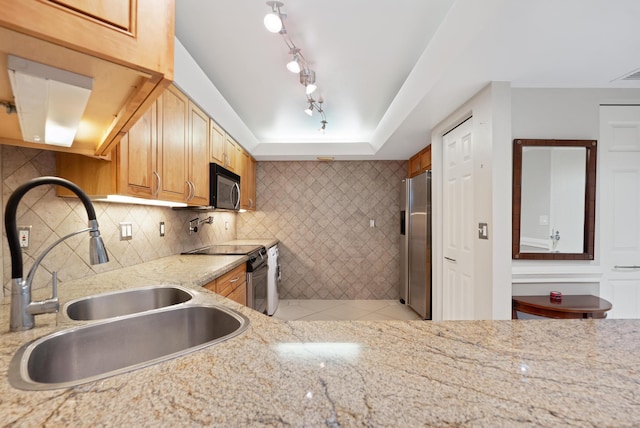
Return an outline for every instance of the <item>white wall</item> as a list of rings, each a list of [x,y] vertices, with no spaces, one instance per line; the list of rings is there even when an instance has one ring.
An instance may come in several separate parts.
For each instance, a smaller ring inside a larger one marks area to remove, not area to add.
[[[533,89],[511,88],[511,127],[513,139],[599,139],[599,104],[611,104],[636,102],[640,101],[640,89]],[[600,262],[599,232],[603,226],[599,222],[600,181],[597,173],[596,203],[595,254],[594,260],[562,261],[513,260],[513,295],[545,294],[551,289],[561,291],[566,294],[598,294],[601,273]]]
[[[511,172],[511,149],[510,88],[507,82],[495,82],[490,84],[451,114],[433,129],[431,136],[432,143],[434,211],[434,267],[433,314],[435,320],[442,320],[442,257],[443,238],[442,233],[443,214],[442,207],[442,135],[470,114],[473,115],[472,147],[475,166],[474,171],[474,223],[489,223],[489,240],[477,239],[475,243],[474,267],[474,280],[476,285],[474,319],[511,319],[511,267],[510,263],[511,223],[511,194],[510,190]]]

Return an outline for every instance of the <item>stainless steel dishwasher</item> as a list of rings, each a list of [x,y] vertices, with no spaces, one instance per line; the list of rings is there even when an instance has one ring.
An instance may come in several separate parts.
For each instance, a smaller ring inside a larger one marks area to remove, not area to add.
[[[268,257],[266,249],[263,246],[261,249],[248,255],[249,259],[247,262],[247,306],[262,313],[267,313],[267,299],[268,269]]]

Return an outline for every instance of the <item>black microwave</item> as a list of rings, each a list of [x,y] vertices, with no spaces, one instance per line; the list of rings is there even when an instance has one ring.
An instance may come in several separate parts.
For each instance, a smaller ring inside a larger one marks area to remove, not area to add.
[[[214,163],[210,163],[210,205],[216,209],[221,209],[238,211],[240,207],[240,176],[219,165]]]

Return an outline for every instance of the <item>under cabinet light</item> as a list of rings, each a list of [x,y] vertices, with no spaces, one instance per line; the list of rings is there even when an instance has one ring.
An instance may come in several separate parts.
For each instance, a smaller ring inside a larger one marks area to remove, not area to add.
[[[115,195],[111,195],[95,196],[91,196],[92,201],[100,202],[121,203],[144,205],[154,206],[173,207],[185,207],[188,205],[185,203],[175,202],[151,199],[146,199],[142,198],[132,197],[121,195]]]
[[[30,142],[41,143],[70,147],[74,139],[93,87],[93,78],[14,56],[8,54],[8,69],[10,82],[14,97],[23,139]]]

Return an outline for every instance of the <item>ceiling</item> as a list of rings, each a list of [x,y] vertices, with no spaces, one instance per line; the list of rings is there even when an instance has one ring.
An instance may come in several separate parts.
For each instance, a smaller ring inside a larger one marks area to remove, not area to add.
[[[640,3],[636,0],[372,0],[285,0],[281,11],[288,16],[284,22],[289,36],[316,72],[318,89],[313,97],[323,96],[328,125],[324,134],[318,131],[321,119],[316,112],[312,118],[302,112],[307,105],[304,89],[296,76],[284,67],[291,57],[281,36],[267,32],[262,23],[263,16],[271,10],[262,0],[177,0],[176,5],[176,37],[225,99],[227,108],[235,112],[240,121],[221,125],[259,160],[314,159],[318,156],[334,156],[338,159],[407,159],[430,142],[430,129],[491,81],[508,81],[512,87],[535,88],[640,88],[640,80],[624,81],[619,78],[640,69],[640,30]]]

